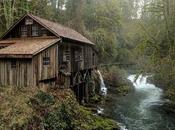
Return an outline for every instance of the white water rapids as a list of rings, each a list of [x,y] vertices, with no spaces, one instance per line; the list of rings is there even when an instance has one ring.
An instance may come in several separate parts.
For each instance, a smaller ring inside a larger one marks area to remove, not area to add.
[[[99,114],[104,114],[120,123],[119,125],[121,130],[175,130],[175,119],[173,115],[171,114],[167,114],[162,108],[163,103],[164,105],[163,94],[163,90],[157,87],[153,84],[147,82],[148,76],[141,75],[136,78],[138,76],[134,75],[130,75],[127,80],[131,81],[134,87],[133,90],[128,93],[128,95],[124,96],[119,96],[116,91],[111,91],[109,90],[108,92],[111,98],[108,102],[106,102],[99,106],[98,113]],[[104,80],[99,70],[98,73],[101,81],[100,82],[101,86],[100,90],[102,95],[106,96],[107,92],[107,89],[104,83]]]
[[[138,106],[135,107],[135,108],[137,111],[138,118],[134,119],[136,123],[138,123],[140,125],[144,125],[142,121],[143,120],[149,120],[150,116],[150,110],[149,108],[154,105],[162,105],[162,103],[163,103],[161,99],[162,93],[162,89],[158,88],[153,84],[148,83],[147,80],[148,76],[139,75],[136,79],[136,75],[130,75],[128,78],[133,84],[135,90],[135,94],[142,94],[144,95],[144,99],[142,96],[141,99],[139,102]],[[127,129],[125,125],[123,124],[118,124],[120,125],[120,129],[123,130],[129,130],[132,128],[128,129]],[[130,121],[133,119],[125,117],[126,120]],[[140,127],[139,129],[150,129],[148,126],[148,128]],[[138,127],[133,127],[133,130],[137,129],[137,128]]]
[[[164,101],[162,98],[163,94],[163,90],[157,87],[153,84],[147,82],[147,80],[149,76],[145,76],[141,75],[136,78],[136,75],[130,75],[128,78],[132,83],[134,87],[133,91],[132,91],[126,96],[120,97],[116,94],[115,93],[111,93],[113,98],[111,102],[107,103],[105,108],[104,109],[104,113],[109,115],[112,118],[119,122],[121,122],[120,127],[121,130],[175,130],[175,120],[173,116],[169,115],[162,110],[161,107],[163,105]]]
[[[145,76],[139,75],[137,79],[136,80],[136,75],[132,75],[127,78],[133,83],[133,84],[135,88],[135,90],[143,93],[146,94],[146,98],[140,102],[139,108],[137,108],[141,110],[139,111],[145,111],[145,109],[150,107],[154,105],[162,105],[163,102],[161,98],[163,90],[162,92],[162,89],[161,89],[157,87],[153,84],[148,83],[147,80],[147,78],[150,76]]]

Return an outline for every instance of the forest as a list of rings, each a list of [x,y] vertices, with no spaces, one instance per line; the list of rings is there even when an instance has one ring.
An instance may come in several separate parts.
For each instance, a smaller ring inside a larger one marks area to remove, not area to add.
[[[118,69],[118,72],[112,74],[120,74],[123,69],[128,74],[136,73],[138,78],[140,74],[145,75],[152,75],[149,81],[159,87],[163,90],[163,98],[165,98],[169,101],[164,106],[168,114],[175,113],[175,0],[0,0],[0,36],[16,21],[22,16],[27,13],[31,13],[44,18],[57,22],[74,29],[88,38],[95,44],[99,59],[99,65],[120,64],[120,66],[110,67],[110,66],[105,70],[104,79],[110,80],[106,78],[114,71],[109,69]],[[149,130],[148,127],[142,130]],[[113,80],[118,80],[117,78],[113,78]],[[174,125],[171,130],[175,129]],[[154,128],[156,130],[160,130],[155,128]],[[129,130],[129,126],[127,126]]]

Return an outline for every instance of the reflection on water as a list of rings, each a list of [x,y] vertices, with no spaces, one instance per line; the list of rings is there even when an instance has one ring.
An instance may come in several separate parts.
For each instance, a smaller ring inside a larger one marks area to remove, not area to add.
[[[160,107],[164,102],[161,98],[162,96],[163,90],[159,88],[152,84],[147,83],[147,80],[148,76],[144,76],[140,75],[137,79],[135,79],[136,75],[132,75],[127,78],[133,83],[133,84],[135,88],[133,92],[132,92],[128,95],[124,97],[120,97],[120,98],[115,94],[113,94],[113,98],[111,102],[110,103],[106,103],[105,109],[105,113],[110,116],[114,119],[122,123],[121,128],[123,130],[127,130],[125,129],[132,130],[175,130],[175,117],[173,118],[172,116],[168,115],[162,111]]]

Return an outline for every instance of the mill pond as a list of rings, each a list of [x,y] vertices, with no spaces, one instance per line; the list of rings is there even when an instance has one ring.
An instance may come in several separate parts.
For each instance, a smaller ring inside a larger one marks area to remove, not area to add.
[[[104,113],[120,123],[121,130],[175,130],[175,119],[173,116],[166,113],[161,109],[161,106],[165,103],[163,102],[167,102],[162,99],[163,90],[157,87],[153,84],[147,83],[147,80],[148,76],[144,76],[140,75],[135,82],[135,79],[136,75],[131,75],[127,78],[133,83],[134,88],[135,89],[126,96],[120,97],[116,94],[112,92],[112,96],[111,101],[106,103],[104,107]]]

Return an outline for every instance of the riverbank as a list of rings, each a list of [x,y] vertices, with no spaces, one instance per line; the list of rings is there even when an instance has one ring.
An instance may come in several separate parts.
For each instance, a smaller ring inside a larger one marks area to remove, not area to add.
[[[129,92],[133,90],[133,85],[127,78],[128,73],[123,69],[120,68],[116,66],[111,66],[109,67],[105,67],[101,69],[102,74],[106,85],[108,89],[108,91],[110,91],[119,95],[120,96],[126,96]]]
[[[98,130],[96,129],[105,130],[118,130],[118,124],[114,121],[110,119],[100,116],[92,112],[90,108],[82,107],[84,106],[79,105],[72,91],[68,89],[67,90],[57,89],[58,90],[50,89],[41,89],[33,87],[34,88],[26,88],[4,87],[0,87],[0,125],[0,129],[41,129],[50,130],[48,129],[56,130],[60,129],[67,130]]]
[[[154,85],[147,82],[147,76],[139,76],[135,84],[135,76],[137,75],[131,75],[127,78],[132,81],[134,86],[134,91],[129,92],[126,96],[118,96],[118,94],[112,92],[111,95],[111,100],[107,102],[104,106],[104,113],[108,116],[117,121],[120,122],[123,129],[124,130],[162,130],[162,128],[166,130],[174,130],[175,128],[175,120],[173,115],[168,114],[164,112],[161,108],[163,102],[162,97],[162,89],[159,88]]]
[[[162,107],[165,111],[166,112],[169,114],[174,114],[175,116],[175,89],[173,85],[173,82],[172,84],[168,84],[167,81],[164,80],[157,76],[152,76],[154,77],[151,77],[148,79],[149,83],[153,83],[154,84],[158,87],[162,89],[163,89],[163,97],[165,101],[166,101]]]

